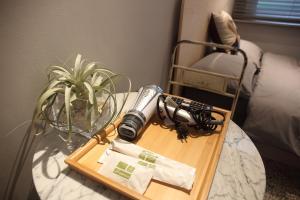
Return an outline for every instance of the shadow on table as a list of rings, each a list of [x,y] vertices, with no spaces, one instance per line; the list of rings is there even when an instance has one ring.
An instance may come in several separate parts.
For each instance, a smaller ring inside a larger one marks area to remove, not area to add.
[[[58,132],[55,130],[51,130],[47,135],[41,136],[37,142],[37,146],[36,146],[33,164],[33,170],[41,170],[42,175],[48,179],[57,180],[54,184],[59,184],[59,182],[66,178],[71,179],[82,185],[87,188],[87,195],[91,195],[91,192],[95,192],[101,194],[104,198],[115,199],[129,199],[110,189],[105,186],[87,178],[84,176],[69,168],[67,164],[64,163],[64,159],[79,147],[84,145],[88,140],[87,138],[80,136],[73,136],[73,145],[71,149],[58,135]],[[32,195],[36,197],[38,195],[34,195],[34,191],[33,190]],[[40,171],[35,172],[40,174]]]
[[[37,140],[35,149],[35,153],[32,166],[35,168],[40,164],[43,175],[50,179],[55,179],[59,176],[61,171],[63,170],[62,167],[66,167],[64,162],[64,158],[69,155],[78,148],[86,143],[88,139],[80,135],[74,134],[72,138],[72,143],[68,144],[59,137],[59,131],[53,129],[46,134],[41,136]],[[50,175],[48,169],[52,170]],[[57,169],[55,173],[53,172]]]

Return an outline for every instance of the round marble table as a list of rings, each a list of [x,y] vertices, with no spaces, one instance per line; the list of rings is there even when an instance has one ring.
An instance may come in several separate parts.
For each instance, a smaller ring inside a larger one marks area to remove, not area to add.
[[[32,172],[33,176],[34,184],[41,200],[52,199],[76,200],[121,199],[127,199],[127,198],[112,190],[83,176],[75,171],[71,170],[63,161],[70,153],[65,144],[57,135],[55,130],[52,130],[40,140],[34,155]],[[231,200],[235,199],[256,200],[262,200],[264,195],[266,184],[265,169],[259,153],[250,139],[234,122],[230,121],[227,134],[210,191],[208,199],[213,200]],[[123,110],[127,110],[134,101],[135,93],[129,95],[129,99]],[[82,143],[83,138],[79,137],[74,140],[79,144]]]

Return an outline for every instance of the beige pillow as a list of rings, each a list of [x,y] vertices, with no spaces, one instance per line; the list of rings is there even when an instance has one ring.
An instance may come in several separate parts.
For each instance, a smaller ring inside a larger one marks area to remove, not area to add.
[[[260,68],[261,66],[261,59],[263,55],[263,52],[261,48],[254,43],[253,42],[241,39],[240,42],[240,49],[242,49],[246,54],[248,58],[248,62],[250,62],[250,61],[254,63]]]
[[[227,12],[223,11],[219,12],[221,13],[213,13],[214,22],[220,39],[223,44],[230,45],[232,46],[234,43],[239,42],[240,38],[240,37],[237,31],[237,28],[232,18]]]

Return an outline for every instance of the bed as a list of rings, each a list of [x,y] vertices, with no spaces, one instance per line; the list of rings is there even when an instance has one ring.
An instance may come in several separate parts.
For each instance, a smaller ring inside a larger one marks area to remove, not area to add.
[[[257,45],[249,41],[241,40],[241,49],[244,49],[248,56],[248,63],[243,81],[239,102],[246,102],[242,106],[238,107],[236,112],[244,113],[243,121],[239,124],[252,139],[263,144],[267,144],[285,151],[291,152],[300,157],[300,69],[299,60],[291,57],[262,51]],[[196,62],[191,67],[203,70],[231,75],[240,73],[242,62],[242,57],[220,52],[213,52]],[[183,77],[183,82],[190,82],[193,75],[189,73],[185,73]],[[182,95],[196,98],[188,94],[194,93],[190,89],[185,89]],[[219,104],[222,99],[213,97],[217,101],[212,104]],[[234,89],[237,85],[231,84],[228,89]],[[196,93],[196,96],[203,96],[203,94]],[[208,100],[203,99],[208,103],[213,99]],[[239,114],[237,118],[241,119]]]
[[[294,58],[282,55],[266,52],[262,58],[261,70],[258,76],[257,82],[248,104],[248,113],[243,128],[253,139],[262,143],[266,143],[294,153],[300,157],[300,68],[299,61]]]
[[[236,30],[232,32],[240,42],[237,46],[245,51],[249,59],[245,74],[241,91],[233,120],[250,136],[263,156],[288,163],[292,162],[299,165],[300,153],[300,65],[298,60],[289,56],[280,55],[269,52],[266,52],[253,42],[245,40],[239,36]],[[219,1],[213,0],[207,5],[203,2],[192,0],[184,0],[182,2],[180,23],[178,35],[178,40],[211,41],[224,44],[223,38],[212,38],[216,35],[212,31],[211,20],[215,13],[219,13],[225,11],[230,13],[234,1],[230,0],[222,1],[222,6]],[[176,64],[221,73],[235,74],[240,72],[242,59],[226,53],[212,51],[204,48],[195,48],[184,47],[179,49]],[[225,107],[229,104],[229,100],[220,98],[220,96],[204,92],[190,88],[174,88],[173,93],[214,105]],[[175,73],[174,80],[189,83],[194,83],[193,81],[197,76],[185,72]],[[233,20],[226,14],[228,24],[224,27],[232,27]],[[215,23],[227,21],[217,17]],[[236,45],[235,39],[225,45]],[[231,83],[231,87],[234,91],[235,85]],[[196,11],[201,9],[201,13]],[[233,69],[232,66],[238,66]]]

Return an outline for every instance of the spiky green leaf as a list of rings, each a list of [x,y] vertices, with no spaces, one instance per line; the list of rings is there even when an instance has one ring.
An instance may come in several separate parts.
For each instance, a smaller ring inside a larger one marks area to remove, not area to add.
[[[117,73],[116,75],[110,76],[106,76],[104,80],[98,85],[96,85],[93,87],[97,90],[102,88],[110,84],[113,84],[114,83],[114,79],[115,81],[119,76]]]
[[[79,72],[80,72],[82,64],[82,59],[81,61],[82,56],[81,54],[77,54],[77,56],[75,62],[74,71],[73,71],[75,79],[77,80]]]
[[[48,89],[54,88],[55,87],[60,84],[64,83],[64,81],[56,80],[54,80],[50,82],[47,88]]]
[[[102,83],[103,79],[103,77],[101,76],[95,76],[95,79],[92,79],[91,84],[93,87],[97,87]]]
[[[70,107],[71,105],[70,99],[72,87],[68,87],[68,85],[65,89],[65,108],[67,121],[68,131],[70,135],[72,131],[71,115]]]
[[[83,81],[90,75],[94,73],[94,70],[96,66],[96,63],[92,62],[92,63],[87,64],[83,71],[83,73],[81,75],[80,79]]]
[[[38,98],[37,109],[38,112],[41,112],[42,108],[42,107],[47,99],[53,95],[57,93],[65,91],[61,88],[53,88],[48,90],[47,90]]]
[[[95,94],[95,93],[92,87],[88,82],[84,82],[84,86],[87,88],[88,92],[89,100],[90,104],[94,105],[92,104],[94,104]]]
[[[49,72],[55,76],[58,76],[58,78],[61,77],[68,79],[71,79],[71,75],[68,73],[64,72],[60,70],[51,70],[53,71]]]
[[[54,70],[59,70],[66,73],[67,74],[71,75],[71,74],[67,69],[60,66],[50,66],[48,69],[49,73],[50,72]]]

